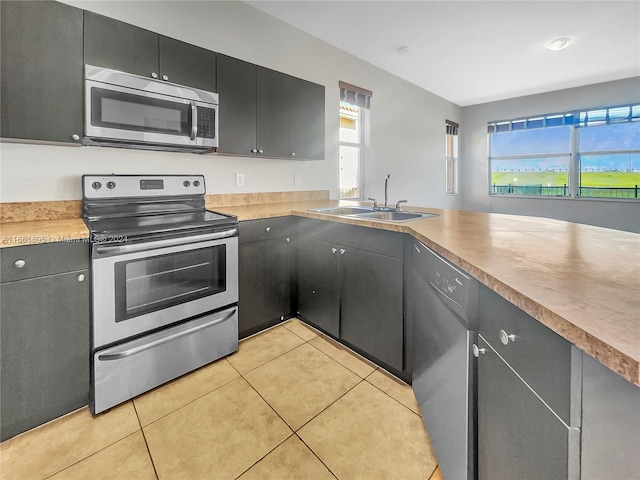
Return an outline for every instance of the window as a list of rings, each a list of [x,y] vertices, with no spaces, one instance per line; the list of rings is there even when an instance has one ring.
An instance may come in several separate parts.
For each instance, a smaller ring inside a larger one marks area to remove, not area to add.
[[[340,120],[339,137],[339,186],[341,199],[364,197],[363,186],[363,179],[365,143],[364,126],[365,110],[369,108],[372,92],[340,81],[340,95],[339,116]]]
[[[445,188],[446,194],[457,194],[458,184],[458,134],[459,124],[446,119],[445,123],[446,127],[445,146]]]
[[[340,162],[339,166],[340,170],[339,184],[340,186],[340,198],[362,198],[362,164],[363,142],[363,115],[362,108],[345,102],[340,102],[340,127],[339,138],[340,144],[339,148]]]
[[[605,108],[488,123],[490,175],[490,195],[516,195],[613,198],[639,198],[638,186],[640,182],[640,104]]]

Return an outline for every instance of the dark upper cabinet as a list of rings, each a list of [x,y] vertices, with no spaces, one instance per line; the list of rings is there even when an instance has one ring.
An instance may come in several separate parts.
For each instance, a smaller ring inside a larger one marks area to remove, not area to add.
[[[203,48],[161,35],[159,39],[159,73],[162,77],[166,76],[169,82],[190,86],[208,91],[216,92],[216,53]]]
[[[218,152],[246,155],[250,155],[256,151],[256,65],[223,55],[218,55],[217,62],[217,82],[219,97],[219,115],[220,119]]]
[[[84,20],[84,62],[88,64],[126,72],[148,77],[154,73],[158,75],[158,34],[108,17],[85,11]]]
[[[325,139],[324,112],[325,106],[324,87],[278,72],[223,55],[218,55],[217,66],[217,85],[220,96],[220,135],[218,152],[240,155],[254,155],[279,158],[324,159],[324,145]]]
[[[290,108],[289,112],[290,118],[290,156],[304,159],[319,160],[324,159],[325,149],[325,87],[317,84],[290,76],[290,95],[289,102]]]
[[[0,19],[1,49],[0,54],[1,114],[1,137],[34,140],[79,143],[83,133],[83,66],[82,43],[83,33],[82,10],[58,2],[42,1],[4,1],[0,2]]]
[[[84,20],[84,63],[103,67],[190,86],[210,91],[215,91],[216,83],[216,54],[208,50],[137,27],[108,17],[85,11]]]
[[[289,108],[289,76],[282,73],[261,67],[257,67],[257,90],[256,127],[257,148],[259,154],[272,157],[288,157],[290,153],[289,140],[290,119]]]

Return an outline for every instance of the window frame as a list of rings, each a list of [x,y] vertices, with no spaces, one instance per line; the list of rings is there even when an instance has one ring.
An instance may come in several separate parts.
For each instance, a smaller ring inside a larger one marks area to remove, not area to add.
[[[454,196],[459,194],[459,143],[460,139],[459,124],[445,119],[446,130],[445,133],[445,195],[450,196]],[[455,133],[449,132],[451,126]]]
[[[609,121],[596,121],[590,126],[589,121],[583,119],[588,118],[588,112],[607,111],[626,107],[630,108],[628,122],[640,122],[638,118],[634,116],[635,109],[640,108],[637,103],[625,105],[584,109],[580,111],[568,112],[553,114],[535,115],[525,118],[495,121],[488,122],[488,126],[495,125],[495,131],[487,131],[488,186],[488,196],[498,198],[506,197],[512,198],[561,199],[574,200],[640,202],[640,197],[612,197],[586,196],[580,195],[581,185],[581,156],[616,154],[640,154],[640,149],[622,150],[588,151],[580,151],[580,131],[584,128],[596,128],[601,125],[609,124]],[[531,154],[523,155],[491,156],[492,148],[492,134],[500,133],[498,125],[510,124],[508,130],[503,130],[503,132],[521,131],[522,129],[513,130],[513,124],[530,121],[542,121],[544,125],[537,128],[552,128],[558,126],[565,125],[569,127],[570,135],[570,146],[567,169],[568,182],[566,195],[533,195],[510,193],[496,193],[492,191],[494,187],[492,181],[494,160],[538,158],[557,158],[564,155],[554,153],[550,154]],[[557,119],[563,117],[561,124],[545,125],[548,118]],[[613,124],[626,122],[610,122]]]
[[[365,198],[364,187],[364,174],[365,170],[364,166],[365,152],[365,124],[366,126],[365,113],[368,111],[365,108],[342,100],[340,103],[345,103],[353,108],[358,109],[358,120],[359,124],[357,130],[357,142],[351,142],[340,140],[340,134],[338,134],[338,150],[339,156],[338,161],[339,173],[338,182],[340,182],[340,170],[341,166],[340,151],[342,146],[358,148],[359,153],[358,158],[358,167],[357,171],[358,179],[358,183],[357,188],[360,195],[355,197],[342,197],[341,188],[338,184],[339,196],[340,200],[361,200]],[[340,114],[340,104],[339,106],[339,116]]]

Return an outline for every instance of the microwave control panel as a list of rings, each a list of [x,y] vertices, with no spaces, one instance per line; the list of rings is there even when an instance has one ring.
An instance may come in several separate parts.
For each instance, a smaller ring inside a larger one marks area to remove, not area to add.
[[[215,137],[215,120],[216,122],[215,113],[215,109],[200,106],[199,105],[197,109],[198,119],[198,137],[214,139]]]

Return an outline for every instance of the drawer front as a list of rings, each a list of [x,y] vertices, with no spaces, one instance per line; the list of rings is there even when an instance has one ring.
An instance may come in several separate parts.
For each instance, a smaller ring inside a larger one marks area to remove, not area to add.
[[[342,246],[355,248],[400,259],[403,259],[403,240],[404,234],[367,227],[343,224],[336,222],[302,218],[298,224],[298,234]]]
[[[291,217],[277,217],[265,219],[242,221],[239,224],[239,244],[284,236],[292,236],[295,232],[295,220]]]
[[[61,242],[59,243],[51,243],[3,248],[0,251],[0,271],[2,283],[79,270],[87,269],[89,265],[89,242]]]
[[[571,353],[571,344],[542,324],[488,288],[482,287],[479,296],[479,332],[495,350],[541,397],[568,425],[570,421]]]

